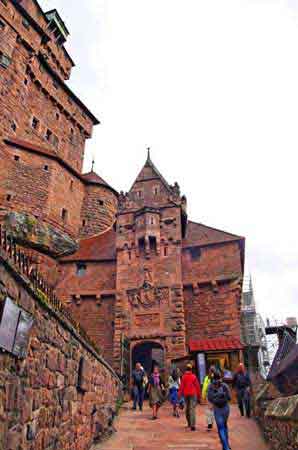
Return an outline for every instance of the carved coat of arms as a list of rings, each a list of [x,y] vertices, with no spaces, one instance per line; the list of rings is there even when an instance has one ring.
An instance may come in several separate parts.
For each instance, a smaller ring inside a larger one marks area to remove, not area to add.
[[[154,287],[152,279],[152,275],[149,269],[144,268],[144,283],[140,288],[127,291],[129,301],[131,305],[135,308],[142,307],[146,309],[150,308],[154,306],[158,306],[169,299],[169,292],[168,288],[162,287]]]

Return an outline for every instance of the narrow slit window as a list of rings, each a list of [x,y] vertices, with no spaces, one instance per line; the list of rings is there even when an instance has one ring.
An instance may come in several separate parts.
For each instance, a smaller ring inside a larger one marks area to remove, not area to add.
[[[30,24],[28,20],[25,18],[23,18],[22,21],[23,26],[28,30],[30,28]]]
[[[84,276],[85,274],[87,269],[87,265],[84,263],[80,263],[82,262],[78,263],[77,262],[76,272],[78,276]]]
[[[37,130],[39,127],[39,120],[35,117],[33,117],[32,120],[32,128]]]
[[[52,134],[53,135],[51,131],[52,130],[47,129],[46,134],[45,136],[46,140],[50,142],[52,138]]]
[[[13,122],[11,124],[11,129],[15,132],[17,128],[16,124],[17,123]]]
[[[156,237],[152,236],[149,236],[149,239],[150,251],[156,253],[157,249],[157,244]]]
[[[7,194],[6,199],[8,201],[12,200],[11,199],[11,194]]]
[[[85,218],[82,222],[82,226],[85,227],[86,223],[86,222]]]
[[[14,155],[14,159],[15,161],[19,161],[20,158],[19,155]]]
[[[49,169],[48,165],[44,165],[44,170],[46,171],[50,170]]]
[[[63,207],[61,214],[62,219],[64,223],[66,223],[68,218],[68,211],[64,208]]]
[[[70,182],[70,190],[73,191],[73,185],[74,183],[72,179]]]
[[[168,256],[168,248],[166,245],[164,248],[164,256]]]

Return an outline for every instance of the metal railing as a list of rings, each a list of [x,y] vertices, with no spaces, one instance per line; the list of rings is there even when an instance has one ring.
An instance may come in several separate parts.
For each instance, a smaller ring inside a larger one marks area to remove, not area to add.
[[[5,228],[1,223],[0,226],[0,247],[4,252],[10,263],[12,263],[19,273],[26,276],[30,282],[31,287],[40,298],[40,292],[42,295],[42,300],[46,302],[62,319],[66,319],[71,325],[81,336],[97,353],[101,353],[97,346],[84,329],[73,317],[69,311],[58,298],[53,288],[47,283],[43,277],[33,265],[33,260],[30,256],[26,255],[24,251],[20,246],[15,239]]]

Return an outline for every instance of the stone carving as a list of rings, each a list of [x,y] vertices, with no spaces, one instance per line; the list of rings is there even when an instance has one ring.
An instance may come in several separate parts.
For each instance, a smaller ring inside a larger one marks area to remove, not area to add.
[[[128,297],[130,303],[133,308],[139,308],[141,307],[145,309],[151,308],[154,306],[158,306],[165,302],[169,299],[169,288],[162,288],[150,286],[143,287],[141,288],[127,291]]]
[[[154,326],[155,327],[159,327],[160,325],[160,316],[158,313],[154,313],[152,314],[144,314],[136,315],[135,322],[136,326],[139,327],[150,327]]]

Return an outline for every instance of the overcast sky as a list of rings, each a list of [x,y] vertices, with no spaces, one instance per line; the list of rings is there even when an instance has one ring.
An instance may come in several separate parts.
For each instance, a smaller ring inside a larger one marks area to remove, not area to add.
[[[92,154],[96,162],[96,171],[118,190],[128,190],[146,158],[146,147],[151,146],[153,160],[170,184],[177,180],[188,199],[188,213],[192,220],[223,229],[246,237],[246,272],[252,274],[259,310],[263,315],[282,319],[291,315],[297,316],[298,288],[298,221],[297,208],[298,94],[298,0],[48,0],[39,0],[44,9],[58,8],[71,33],[67,47],[76,63],[69,85],[101,121],[87,145],[86,170],[90,170]]]

